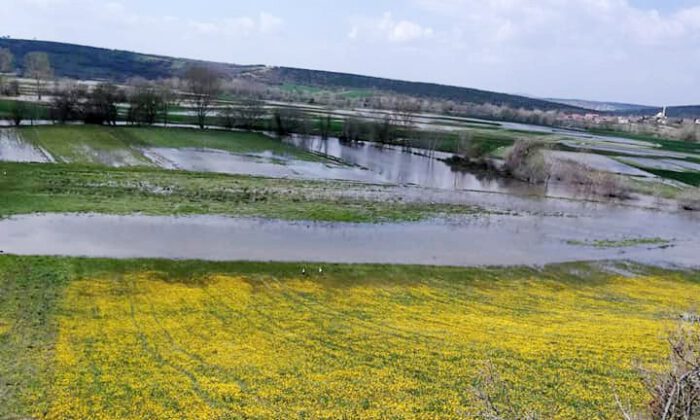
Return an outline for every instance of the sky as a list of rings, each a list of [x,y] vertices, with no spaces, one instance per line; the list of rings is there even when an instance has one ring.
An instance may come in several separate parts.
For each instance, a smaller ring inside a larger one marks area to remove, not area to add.
[[[346,72],[406,80],[432,82],[547,98],[570,98],[658,105],[700,104],[700,0],[367,0],[341,1],[313,0],[276,1],[218,0],[2,0],[0,6],[0,34],[16,38],[49,40],[149,53],[245,64],[264,64]]]

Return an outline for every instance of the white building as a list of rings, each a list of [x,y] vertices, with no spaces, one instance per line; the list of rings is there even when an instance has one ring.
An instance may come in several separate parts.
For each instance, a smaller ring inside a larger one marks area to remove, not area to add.
[[[656,116],[656,118],[660,120],[664,120],[667,119],[667,108],[668,107],[664,106],[661,112],[659,112]]]

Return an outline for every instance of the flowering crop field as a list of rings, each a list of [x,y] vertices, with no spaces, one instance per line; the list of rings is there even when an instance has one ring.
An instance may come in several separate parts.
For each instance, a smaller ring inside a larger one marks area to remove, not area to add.
[[[333,265],[307,276],[301,275],[301,264],[279,264],[125,261],[0,257],[0,386],[0,415],[60,418],[469,418],[479,415],[480,405],[474,390],[486,363],[493,365],[508,386],[512,403],[550,418],[618,418],[614,395],[639,407],[647,399],[634,364],[662,368],[668,351],[664,337],[684,314],[700,304],[700,274],[691,272],[676,272],[634,267],[624,276],[599,267],[582,264],[558,265],[544,268],[474,269]]]

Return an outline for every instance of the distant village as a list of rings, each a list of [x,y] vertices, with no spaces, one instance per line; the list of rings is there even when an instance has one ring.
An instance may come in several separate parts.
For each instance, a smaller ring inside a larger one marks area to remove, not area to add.
[[[662,111],[652,116],[621,116],[607,115],[593,112],[582,114],[566,114],[565,120],[581,123],[589,122],[595,124],[631,124],[633,123],[646,124],[650,123],[662,125],[683,125],[692,123],[700,126],[700,118],[693,119],[685,118],[672,118],[667,116],[667,107],[663,107]]]

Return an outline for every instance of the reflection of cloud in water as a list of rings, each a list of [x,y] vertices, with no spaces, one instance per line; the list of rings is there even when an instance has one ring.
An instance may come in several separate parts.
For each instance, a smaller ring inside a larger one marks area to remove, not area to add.
[[[452,154],[441,152],[431,152],[427,150],[378,144],[367,142],[342,142],[335,138],[323,139],[316,137],[292,136],[285,141],[304,149],[330,156],[370,170],[375,176],[377,182],[405,185],[411,184],[424,187],[448,190],[467,190],[542,195],[542,188],[517,181],[498,177],[486,177],[463,171],[455,170],[440,159],[451,158]]]

